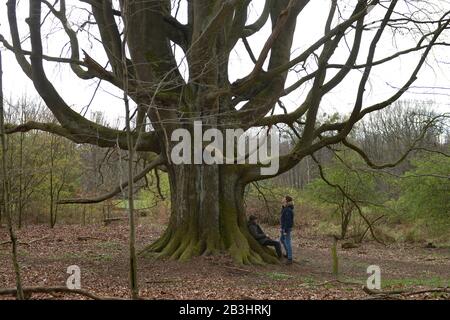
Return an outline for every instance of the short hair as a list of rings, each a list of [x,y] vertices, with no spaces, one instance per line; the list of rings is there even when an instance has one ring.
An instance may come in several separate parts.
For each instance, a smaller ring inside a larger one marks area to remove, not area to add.
[[[293,198],[291,196],[287,195],[286,194],[285,198],[287,202],[292,202],[293,200]]]
[[[250,215],[249,217],[249,221],[253,221],[257,220],[257,217],[254,215]]]

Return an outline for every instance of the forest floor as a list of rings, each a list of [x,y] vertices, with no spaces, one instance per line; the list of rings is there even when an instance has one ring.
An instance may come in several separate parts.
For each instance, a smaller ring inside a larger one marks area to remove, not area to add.
[[[139,257],[138,264],[140,293],[142,297],[153,299],[361,299],[372,298],[361,289],[368,277],[367,270],[368,265],[378,265],[381,269],[381,280],[382,290],[395,290],[420,291],[424,289],[450,286],[450,247],[427,248],[422,244],[399,244],[384,246],[374,242],[365,242],[360,247],[346,250],[338,248],[340,274],[337,282],[332,273],[331,238],[311,235],[296,229],[293,234],[293,247],[295,263],[291,265],[237,266],[227,256],[211,257],[200,257],[184,263],[165,260],[156,260],[151,257]],[[127,242],[128,230],[126,223],[114,222],[108,226],[98,225],[58,225],[53,229],[43,225],[28,226],[18,231],[20,261],[24,286],[65,286],[68,276],[67,267],[73,265],[81,267],[81,288],[100,296],[128,298],[128,246]],[[0,288],[14,287],[15,282],[10,255],[10,244],[0,244]],[[160,235],[164,227],[140,221],[137,230],[137,248],[141,249]],[[394,297],[413,299],[450,299],[450,295],[441,293],[426,293]],[[86,299],[80,295],[56,294],[33,294],[34,299]],[[6,228],[0,228],[0,243],[8,241]],[[265,227],[266,231],[275,238],[277,234],[276,228]]]

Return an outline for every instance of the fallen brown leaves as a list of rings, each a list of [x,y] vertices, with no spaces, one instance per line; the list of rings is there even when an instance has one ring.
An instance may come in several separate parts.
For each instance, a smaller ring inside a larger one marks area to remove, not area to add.
[[[140,294],[143,298],[152,299],[336,299],[363,299],[372,297],[361,289],[367,278],[366,269],[369,264],[377,264],[381,266],[383,278],[400,278],[437,277],[450,280],[450,249],[426,249],[419,247],[397,245],[385,247],[372,243],[365,243],[359,248],[339,251],[341,280],[334,279],[331,273],[330,240],[308,234],[308,238],[298,235],[302,232],[294,232],[294,250],[297,263],[293,265],[243,266],[235,265],[227,256],[209,257],[200,257],[185,263],[163,260],[156,260],[150,256],[139,258],[138,267]],[[29,244],[18,247],[24,287],[64,287],[69,274],[65,273],[69,265],[78,265],[81,269],[81,289],[97,297],[129,298],[128,281],[127,245],[128,227],[124,222],[115,222],[107,226],[99,225],[61,225],[51,229],[46,226],[28,226],[18,231],[19,242]],[[0,288],[13,288],[15,283],[11,265],[9,243],[0,246]],[[137,228],[137,246],[142,248],[161,234],[163,227],[148,224],[142,219]],[[38,292],[32,294],[32,299],[90,299],[85,295],[76,295],[62,291],[58,292]],[[430,299],[443,298],[436,294],[423,292],[412,295],[395,295],[395,298],[416,299]],[[0,243],[8,240],[6,230],[0,227]],[[276,228],[265,228],[274,238],[278,235]],[[414,292],[433,288],[415,287]],[[0,299],[13,298],[0,295]]]

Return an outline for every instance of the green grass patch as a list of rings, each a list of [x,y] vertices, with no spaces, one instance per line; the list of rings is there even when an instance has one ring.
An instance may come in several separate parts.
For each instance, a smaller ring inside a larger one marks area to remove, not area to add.
[[[64,260],[81,259],[85,259],[89,257],[86,254],[69,252],[64,252],[60,254],[52,254],[48,257],[51,259],[56,260]]]
[[[285,280],[295,278],[292,276],[287,274],[276,272],[266,272],[268,273],[264,273],[263,275],[273,280],[279,281],[280,280]]]
[[[104,253],[106,254],[97,254],[92,256],[91,258],[94,260],[98,261],[102,261],[106,262],[111,261],[113,260],[113,256],[110,254]]]
[[[118,250],[122,247],[120,243],[113,241],[104,241],[106,242],[101,242],[97,244],[97,246],[99,249],[106,250]]]
[[[18,247],[17,251],[17,255],[20,256],[30,256],[31,254],[29,249],[27,248],[22,247]]]
[[[305,283],[311,286],[312,285],[316,284],[317,281],[314,278],[310,277],[300,277],[299,280],[303,283]]]

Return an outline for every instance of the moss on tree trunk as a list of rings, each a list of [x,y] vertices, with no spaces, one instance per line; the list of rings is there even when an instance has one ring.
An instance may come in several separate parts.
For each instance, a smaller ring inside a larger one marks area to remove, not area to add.
[[[171,189],[171,217],[168,226],[162,237],[146,248],[146,251],[158,252],[159,256],[181,261],[185,261],[195,256],[227,253],[239,264],[254,264],[275,263],[279,262],[273,251],[261,246],[250,234],[247,229],[247,223],[243,203],[244,189],[245,185],[240,182],[238,175],[232,166],[202,165],[183,165],[169,167],[169,177]]]

